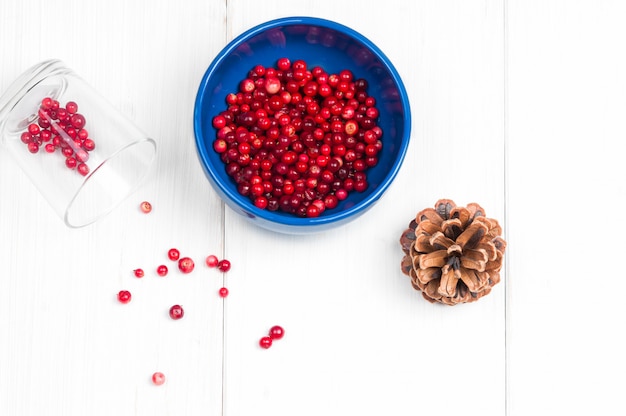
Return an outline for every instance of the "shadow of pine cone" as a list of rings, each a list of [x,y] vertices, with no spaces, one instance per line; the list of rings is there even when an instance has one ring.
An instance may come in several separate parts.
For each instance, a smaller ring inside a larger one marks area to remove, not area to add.
[[[410,277],[412,285],[415,289],[420,291],[427,301],[451,305],[476,301],[490,292],[493,286],[499,282],[506,242],[501,238],[502,230],[497,220],[486,217],[484,209],[474,202],[465,207],[457,207],[453,200],[443,199],[438,201],[433,208],[427,208],[418,213],[401,236],[400,243],[405,254],[401,263],[402,272]]]

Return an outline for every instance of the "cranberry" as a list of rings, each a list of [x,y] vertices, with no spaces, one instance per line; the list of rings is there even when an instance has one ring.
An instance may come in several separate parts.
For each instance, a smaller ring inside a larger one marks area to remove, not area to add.
[[[53,102],[52,98],[48,97],[44,97],[46,98],[42,99],[41,108],[46,109],[51,109],[52,107],[52,102]]]
[[[289,70],[291,67],[291,63],[289,59],[285,57],[278,59],[277,64],[278,69],[285,71]]]
[[[135,269],[133,271],[135,277],[140,278],[144,277],[145,274],[143,269],[139,268]]]
[[[80,114],[76,113],[78,114],[73,114],[70,118],[70,122],[73,127],[78,129],[82,129],[85,125],[86,124],[86,120],[84,116]]]
[[[165,377],[163,373],[159,372],[155,372],[152,376],[152,380],[153,384],[159,386],[164,384],[165,382]]]
[[[176,304],[172,306],[169,310],[169,315],[171,319],[176,320],[182,319],[184,315],[184,311],[182,307],[182,306]]]
[[[166,265],[159,265],[157,268],[157,274],[162,277],[166,276],[168,273],[168,269]]]
[[[277,325],[274,326],[269,329],[269,337],[273,340],[278,340],[284,337],[284,330],[281,326]]]
[[[70,101],[66,103],[66,108],[67,112],[71,114],[75,114],[78,110],[78,106],[75,102],[71,101]]]
[[[21,140],[24,144],[28,144],[32,141],[33,137],[33,135],[29,132],[23,132],[21,135]]]
[[[79,163],[77,167],[77,171],[83,176],[86,176],[89,172],[90,170],[87,164],[83,163]]]
[[[151,203],[147,201],[143,201],[140,205],[140,208],[143,213],[149,213],[152,211],[152,207]]]
[[[276,94],[280,91],[281,85],[281,81],[277,78],[267,78],[265,84],[265,88],[268,94]],[[281,105],[283,101],[281,98]]]
[[[125,304],[129,302],[130,302],[131,298],[132,297],[130,292],[126,290],[120,290],[117,296],[119,302]]]
[[[220,271],[225,272],[229,271],[231,267],[231,264],[229,260],[223,259],[218,262],[217,266]]]
[[[311,204],[306,209],[306,216],[310,218],[317,217],[321,214],[321,212],[318,206]]]
[[[267,349],[271,347],[272,345],[273,340],[272,339],[270,336],[264,336],[259,340],[259,344],[261,348]]]
[[[29,152],[33,153],[37,153],[39,150],[39,144],[35,142],[31,142],[27,145]],[[69,165],[68,166],[69,168]]]
[[[178,262],[178,266],[181,272],[185,273],[189,273],[193,271],[195,266],[195,265],[192,259],[188,257],[182,257]]]
[[[207,256],[205,261],[207,266],[211,268],[217,267],[219,263],[219,262],[218,258],[214,255],[211,255]]]
[[[77,165],[78,163],[75,157],[70,156],[66,158],[65,165],[70,169],[74,169]]]
[[[220,297],[224,298],[228,296],[229,292],[229,290],[225,287],[221,287],[218,292]]]
[[[34,136],[40,133],[40,129],[39,125],[32,123],[33,124],[29,124],[27,128],[29,133]]]
[[[95,142],[92,140],[88,138],[86,138],[82,143],[82,145],[83,149],[87,151],[91,151],[95,149]]]
[[[168,252],[168,258],[173,261],[179,260],[180,254],[179,250],[175,248],[171,248]]]

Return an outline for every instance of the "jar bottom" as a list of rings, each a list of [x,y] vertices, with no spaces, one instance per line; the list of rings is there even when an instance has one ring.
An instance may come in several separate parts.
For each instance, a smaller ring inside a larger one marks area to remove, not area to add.
[[[145,138],[132,143],[121,149],[98,165],[86,178],[67,207],[64,216],[64,221],[70,228],[79,228],[91,224],[110,212],[136,190],[146,177],[156,153],[156,143],[150,138]]]

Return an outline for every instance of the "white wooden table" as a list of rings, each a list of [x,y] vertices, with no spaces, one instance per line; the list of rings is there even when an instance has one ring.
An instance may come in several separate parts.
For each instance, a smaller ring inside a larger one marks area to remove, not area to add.
[[[28,67],[49,57],[63,60],[156,140],[159,151],[153,172],[143,186],[110,215],[87,228],[69,229],[62,223],[8,155],[0,153],[0,416],[157,415],[484,415],[623,414],[625,360],[625,273],[619,261],[624,252],[626,190],[622,143],[626,136],[626,3],[618,1],[425,0],[356,1],[147,0],[75,1],[5,0],[0,3],[0,90]],[[410,150],[397,180],[377,206],[360,219],[336,230],[312,236],[284,236],[256,228],[224,206],[206,181],[195,153],[192,123],[193,104],[200,79],[215,55],[235,36],[266,20],[293,15],[319,16],[350,26],[376,43],[391,59],[405,81],[412,107],[413,124]],[[504,225],[508,245],[502,283],[477,303],[452,307],[427,304],[400,271],[399,236],[412,217],[440,198],[450,198],[463,205],[476,201]],[[188,277],[174,272],[162,279],[154,273],[171,246],[196,259],[196,270]],[[285,327],[286,337],[264,351],[257,342],[275,323]],[[208,253],[232,260],[232,269],[224,275],[201,264]],[[166,310],[176,302],[185,306],[185,319],[170,321]],[[128,306],[117,303],[116,292],[128,288],[134,295]],[[160,370],[168,377],[164,386],[152,386],[150,376]],[[137,207],[142,200],[152,201],[154,212],[144,216]],[[135,279],[131,271],[139,266],[147,270],[144,279]],[[216,293],[223,285],[231,291],[224,301]]]

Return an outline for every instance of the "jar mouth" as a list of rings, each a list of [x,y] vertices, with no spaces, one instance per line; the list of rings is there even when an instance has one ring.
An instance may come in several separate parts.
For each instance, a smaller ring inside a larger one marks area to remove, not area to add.
[[[35,65],[22,73],[0,96],[0,130],[12,134],[22,130],[30,123],[37,119],[37,114],[42,96],[47,96],[55,99],[61,96],[67,87],[67,80],[61,76],[56,77],[53,75],[60,75],[69,72],[61,60],[51,59]]]

